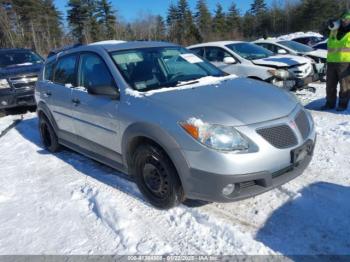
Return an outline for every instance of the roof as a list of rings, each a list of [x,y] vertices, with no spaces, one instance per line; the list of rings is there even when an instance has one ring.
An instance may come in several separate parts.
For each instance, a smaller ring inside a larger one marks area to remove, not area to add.
[[[217,41],[215,42],[209,42],[193,45],[192,45],[187,48],[193,48],[207,46],[225,46],[230,44],[241,43],[247,43],[243,41]]]
[[[259,39],[255,41],[251,42],[254,43],[277,43],[281,41],[283,41],[275,38],[270,38],[268,39]]]
[[[115,44],[103,44],[98,46],[102,46],[105,50],[109,52],[114,51],[123,50],[134,49],[143,48],[162,47],[177,46],[179,45],[167,42],[147,41],[134,41],[130,42],[127,42]]]
[[[0,48],[0,51],[1,53],[6,52],[19,52],[28,51],[32,51],[31,49],[21,48]]]

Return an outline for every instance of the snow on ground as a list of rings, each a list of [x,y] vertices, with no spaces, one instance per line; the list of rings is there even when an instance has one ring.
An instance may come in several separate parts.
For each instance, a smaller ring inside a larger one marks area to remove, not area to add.
[[[37,120],[35,114],[26,114],[21,122],[0,138],[0,156],[1,160],[0,175],[0,254],[262,254],[282,254],[287,256],[299,254],[350,254],[350,186],[350,110],[342,113],[332,112],[321,112],[314,110],[323,103],[324,85],[319,84],[316,95],[306,91],[298,93],[299,98],[313,114],[318,134],[318,140],[313,161],[303,175],[283,186],[259,196],[242,201],[225,204],[214,203],[196,207],[182,205],[169,211],[159,211],[148,204],[143,198],[135,185],[111,169],[80,155],[68,150],[52,155],[41,147],[37,128]],[[6,126],[7,118],[0,118],[0,127]]]
[[[0,138],[6,132],[8,128],[16,124],[16,122],[20,120],[21,118],[21,116],[17,115],[9,115],[1,118],[0,125]]]

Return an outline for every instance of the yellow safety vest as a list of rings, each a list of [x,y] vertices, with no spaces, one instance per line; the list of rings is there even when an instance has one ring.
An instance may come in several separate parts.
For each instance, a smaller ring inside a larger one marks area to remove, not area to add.
[[[342,63],[340,62],[350,63],[350,32],[345,34],[343,38],[339,40],[338,41],[337,36],[338,30],[333,30],[335,31],[331,31],[328,41],[328,49],[327,62]]]

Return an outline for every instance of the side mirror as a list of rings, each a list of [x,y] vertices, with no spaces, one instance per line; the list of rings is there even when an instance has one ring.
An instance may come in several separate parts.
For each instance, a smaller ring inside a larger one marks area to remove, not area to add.
[[[223,61],[225,64],[235,64],[236,62],[236,60],[232,57],[225,57]]]
[[[116,87],[112,86],[104,85],[106,86],[92,86],[87,88],[89,94],[96,95],[107,96],[115,100],[119,99],[119,93]]]
[[[283,55],[287,54],[287,51],[283,49],[278,49],[277,53]]]

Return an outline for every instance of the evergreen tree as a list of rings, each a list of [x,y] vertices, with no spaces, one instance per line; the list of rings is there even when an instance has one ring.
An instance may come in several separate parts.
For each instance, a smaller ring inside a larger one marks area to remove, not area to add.
[[[72,34],[74,38],[75,38],[81,43],[88,42],[86,28],[86,24],[88,23],[89,15],[89,10],[86,1],[82,0],[69,0],[68,4],[68,8],[67,15],[68,22],[72,30]]]
[[[260,36],[267,35],[269,31],[270,25],[270,17],[269,17],[267,12],[268,10],[266,5],[265,0],[253,0],[255,1],[251,4],[250,13],[254,18],[254,25],[256,34],[254,35]]]
[[[212,18],[206,2],[205,0],[198,0],[196,6],[195,21],[201,37],[202,42],[203,41],[207,41],[210,39],[211,31],[211,26]]]
[[[165,22],[162,16],[158,15],[157,17],[156,15],[156,23],[155,27],[156,35],[156,40],[160,40],[162,41],[166,39],[166,29]]]
[[[104,34],[103,38],[108,39],[112,39],[116,38],[116,17],[115,12],[112,8],[111,2],[109,2],[106,0],[101,0],[97,2],[97,16],[102,27]]]
[[[241,20],[239,11],[237,8],[236,4],[233,2],[229,8],[228,13],[226,17],[226,21],[229,33],[230,33],[230,37],[234,38],[238,38],[241,37]]]
[[[212,25],[213,33],[216,39],[221,39],[227,35],[227,31],[226,16],[221,5],[221,4],[218,3],[216,7]]]
[[[251,8],[250,11],[252,15],[258,16],[266,12],[267,11],[267,7],[265,1],[266,0],[253,0],[255,1],[251,4]]]
[[[171,3],[168,9],[167,18],[168,36],[168,40],[172,42],[179,42],[180,38],[178,28],[179,30],[180,25],[179,24],[178,10],[176,6],[172,3]]]

